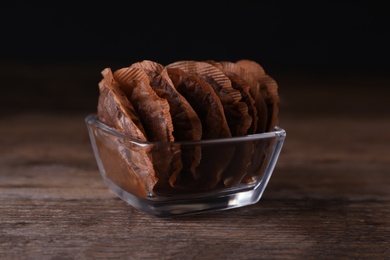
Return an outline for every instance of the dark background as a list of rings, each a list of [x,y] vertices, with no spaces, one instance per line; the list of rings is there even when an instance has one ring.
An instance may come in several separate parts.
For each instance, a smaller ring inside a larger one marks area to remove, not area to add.
[[[208,59],[233,61],[244,58],[255,60],[263,66],[268,73],[278,81],[281,93],[295,79],[294,85],[299,85],[299,79],[311,78],[321,82],[333,77],[352,77],[359,76],[388,78],[389,44],[389,17],[387,9],[382,4],[333,2],[328,3],[258,4],[242,1],[238,4],[233,2],[214,4],[108,4],[96,3],[86,6],[55,4],[57,5],[3,5],[0,9],[1,42],[0,55],[0,80],[1,84],[0,107],[2,114],[31,111],[91,112],[95,110],[98,92],[97,84],[100,79],[100,71],[106,67],[119,68],[140,60],[149,59],[164,64],[183,59],[204,60]]]

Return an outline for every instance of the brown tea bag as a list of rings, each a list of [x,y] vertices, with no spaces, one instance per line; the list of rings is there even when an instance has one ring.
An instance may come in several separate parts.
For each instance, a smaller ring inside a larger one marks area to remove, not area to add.
[[[110,68],[107,68],[102,71],[103,78],[99,83],[99,96],[97,110],[97,114],[98,120],[124,134],[139,140],[143,141],[147,140],[146,134],[138,115],[134,108],[125,95],[125,94],[114,79]],[[109,147],[102,149],[101,156],[116,158],[117,156],[122,158],[126,165],[118,165],[114,166],[126,169],[131,177],[131,182],[119,180],[126,190],[136,190],[144,196],[147,196],[148,191],[152,190],[156,182],[155,173],[148,149],[139,149],[122,144],[117,147]],[[103,161],[110,162],[115,160],[103,160]],[[114,178],[116,176],[109,176]]]
[[[235,63],[223,61],[224,62],[207,61],[209,62],[221,70],[231,81],[233,88],[239,90],[242,97],[241,101],[246,103],[248,107],[248,113],[252,119],[252,123],[248,129],[248,134],[254,134],[256,131],[258,123],[257,110],[255,105],[255,101],[252,96],[250,92],[250,85],[242,78],[237,74],[243,74],[240,67],[238,67]],[[231,161],[229,165],[225,170],[222,175],[223,182],[226,187],[231,187],[240,183],[244,177],[247,173],[248,168],[251,163],[252,156],[254,152],[254,144],[246,142],[237,142],[235,145],[235,149],[234,156]]]
[[[174,142],[172,119],[169,112],[169,104],[166,99],[160,98],[153,90],[150,86],[148,75],[143,70],[136,68],[122,68],[114,72],[114,78],[119,84],[125,93],[130,102],[139,114],[148,137],[148,140],[154,142]]]
[[[258,124],[258,119],[257,110],[255,105],[255,101],[250,92],[251,84],[250,80],[245,77],[245,71],[239,66],[232,62],[222,61],[218,62],[212,61],[207,61],[209,62],[218,68],[230,79],[232,87],[240,92],[242,97],[240,101],[246,103],[248,107],[248,113],[251,118],[252,119],[247,131],[247,134],[252,134],[256,133],[257,128]]]
[[[229,126],[228,126],[221,101],[214,91],[210,84],[198,76],[187,73],[179,68],[175,68],[167,67],[168,74],[178,92],[186,99],[197,114],[202,124],[202,139],[210,139],[232,137]]]
[[[169,103],[173,126],[173,134],[176,141],[197,141],[201,139],[202,135],[202,127],[201,122],[198,116],[187,100],[176,90],[164,66],[152,61],[147,60],[135,63],[130,66],[133,67],[137,67],[142,69],[149,75],[150,85],[159,97],[166,99]]]
[[[170,106],[170,113],[172,118],[173,128],[173,134],[176,141],[199,141],[202,137],[202,125],[198,116],[187,100],[176,90],[164,66],[156,62],[148,60],[143,60],[145,61],[135,63],[129,66],[143,69],[149,77],[150,85],[159,97],[166,99]],[[186,149],[181,153],[183,164],[183,171],[189,171],[193,174],[195,174],[195,169],[200,162],[201,156],[201,150],[199,146],[196,146],[192,149]],[[169,181],[172,187],[175,186],[176,179],[180,177],[177,173],[171,176]]]
[[[278,93],[278,85],[270,76],[266,74],[262,66],[254,61],[248,60],[240,60],[235,63],[250,72],[253,73],[253,77],[257,80],[259,84],[258,91],[264,98],[265,102],[267,106],[267,111],[268,117],[265,131],[272,131],[274,127],[278,122],[279,107],[280,99]]]
[[[150,86],[148,75],[141,69],[132,67],[134,68],[123,68],[114,72],[114,78],[119,84],[124,91],[128,99],[134,106],[140,117],[145,130],[148,136],[148,140],[154,142],[174,142],[172,119],[169,110],[169,104],[166,99],[160,98]],[[180,158],[180,149],[173,145],[168,144],[166,145],[155,145],[151,151],[154,166],[158,180],[155,186],[156,192],[168,189],[170,186],[169,181],[172,175],[177,175],[182,169],[182,164]]]
[[[209,83],[199,76],[195,74],[190,74],[178,68],[167,67],[168,74],[177,90],[182,94],[191,105],[196,112],[202,123],[202,139],[214,139],[232,137],[231,132],[226,120],[222,104],[219,98]],[[196,175],[193,179],[183,180],[181,186],[186,188],[199,189],[209,189],[214,187],[221,181],[221,174],[226,167],[231,157],[232,153],[229,149],[224,150],[220,148],[216,149],[212,146],[202,146],[202,159],[199,165],[196,169]]]
[[[268,116],[269,118],[267,122],[267,128],[266,126],[267,131],[273,131],[274,127],[279,123],[279,108],[280,98],[278,94],[278,86],[276,82],[273,78],[268,75],[263,75],[259,80],[260,87],[260,91],[264,94],[266,103],[268,106]]]
[[[224,113],[231,132],[232,136],[239,136],[246,135],[247,131],[250,126],[252,120],[248,113],[248,106],[243,102],[241,102],[241,95],[240,91],[233,88],[229,79],[222,71],[208,62],[192,61],[185,60],[175,62],[168,65],[165,67],[172,68],[178,68],[191,75],[193,74],[199,76],[207,82],[212,88],[219,98],[223,107]]]
[[[251,95],[255,101],[255,106],[257,111],[258,119],[257,125],[255,133],[259,133],[266,132],[268,119],[268,108],[265,100],[260,90],[260,86],[259,82],[254,73],[253,70],[257,68],[260,71],[264,71],[260,65],[249,60],[241,60],[235,63],[231,62],[221,62],[244,80],[250,85],[250,90]]]
[[[262,75],[266,74],[264,69],[261,65],[256,62],[252,60],[244,59],[240,59],[242,60],[235,61],[237,62],[235,63],[244,68],[255,75]]]
[[[275,81],[269,76],[265,72],[262,66],[254,61],[248,60],[240,60],[235,63],[251,73],[253,78],[258,82],[258,90],[259,95],[263,96],[265,102],[267,106],[267,123],[265,127],[265,131],[272,131],[274,127],[278,122],[279,104],[279,97],[277,91],[278,87]],[[252,159],[252,163],[248,169],[248,174],[244,177],[243,182],[249,183],[254,181],[258,178],[260,173],[268,166],[270,155],[267,151],[272,144],[269,140],[264,140],[257,144],[257,148],[254,154],[254,158],[259,158],[256,160]]]

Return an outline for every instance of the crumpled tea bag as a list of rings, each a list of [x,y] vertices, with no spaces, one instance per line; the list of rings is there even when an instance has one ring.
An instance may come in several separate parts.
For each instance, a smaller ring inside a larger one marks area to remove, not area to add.
[[[150,85],[149,77],[142,69],[133,67],[118,69],[114,73],[114,78],[118,83],[125,93],[128,99],[140,116],[141,121],[143,125],[149,141],[156,142],[174,142],[172,119],[170,113],[170,107],[167,100],[158,96]],[[157,178],[158,180],[154,188],[155,191],[160,190],[169,190],[171,176],[177,176],[182,169],[182,165],[180,147],[168,145],[164,146],[155,145],[151,150],[152,160]]]
[[[186,72],[180,68],[173,68],[167,67],[168,74],[177,90],[186,98],[197,113],[202,123],[203,131],[202,139],[206,140],[209,139],[228,138],[232,136],[225,116],[223,107],[220,99],[208,82],[197,74],[191,74]],[[220,182],[222,173],[226,168],[231,157],[235,149],[225,149],[203,146],[202,149],[202,158],[199,165],[196,168],[194,178],[181,181],[182,185],[194,189],[209,189],[214,187]]]
[[[278,116],[279,112],[279,107],[280,99],[278,93],[278,86],[274,79],[265,73],[263,67],[259,64],[253,61],[243,59],[245,60],[240,60],[235,63],[240,66],[246,70],[252,73],[252,76],[259,84],[257,92],[258,91],[264,99],[267,106],[267,123],[263,132],[272,131],[274,127],[278,124],[279,120]],[[256,92],[255,95],[259,95]]]
[[[233,88],[230,79],[218,68],[207,62],[185,60],[179,61],[167,65],[168,68],[178,68],[192,75],[198,75],[208,83],[209,83],[219,98],[223,107],[225,116],[231,132],[232,136],[236,136],[245,135],[251,123],[252,118],[248,115],[248,108],[246,103],[241,101],[241,95],[240,91]]]
[[[176,141],[199,141],[202,137],[202,124],[197,114],[190,104],[175,88],[171,79],[168,74],[167,69],[162,65],[156,62],[148,60],[133,63],[130,67],[136,67],[144,70],[149,77],[150,85],[159,97],[166,99],[170,106],[170,113],[172,118],[173,128],[174,129],[173,134]],[[196,167],[199,165],[201,158],[201,150],[199,146],[195,146],[190,149],[188,148],[181,152],[183,168],[183,172],[190,171],[194,176]],[[178,178],[180,179],[179,172],[175,171],[172,175],[169,180],[171,186],[174,187]]]
[[[99,89],[100,93],[98,102],[97,115],[99,120],[109,126],[124,134],[135,138],[142,141],[147,141],[145,131],[137,113],[132,105],[119,85],[114,79],[111,68],[107,68],[102,71],[103,78],[99,83]],[[133,149],[125,144],[119,144],[113,148],[108,146],[106,150],[111,150],[105,154],[101,156],[117,156],[122,157],[126,164],[123,168],[127,168],[133,178],[129,185],[138,189],[141,194],[145,195],[152,190],[157,181],[149,149]],[[124,185],[128,184],[124,181],[120,181]],[[112,167],[122,167],[117,164]],[[118,143],[114,139],[113,144]],[[103,160],[106,161],[117,161],[115,160]]]

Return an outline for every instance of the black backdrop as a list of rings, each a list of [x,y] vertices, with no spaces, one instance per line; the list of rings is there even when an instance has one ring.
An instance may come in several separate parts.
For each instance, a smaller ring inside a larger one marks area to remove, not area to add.
[[[29,106],[33,108],[45,109],[45,105],[53,107],[61,105],[59,95],[72,95],[69,89],[78,87],[79,96],[90,101],[85,103],[88,108],[95,101],[98,76],[103,67],[122,67],[139,60],[148,59],[165,64],[182,59],[192,59],[201,60],[208,59],[233,61],[243,58],[253,59],[261,64],[272,75],[278,75],[285,72],[310,73],[381,73],[385,75],[389,67],[389,19],[387,10],[384,5],[373,3],[348,3],[337,1],[325,3],[258,4],[245,1],[238,3],[228,1],[217,4],[164,4],[160,3],[130,4],[110,4],[96,3],[85,6],[57,4],[49,5],[3,5],[0,9],[1,43],[0,54],[2,95],[0,109],[21,107],[28,98],[20,99],[20,95],[30,95],[40,101]],[[43,76],[30,76],[44,69],[49,72]],[[58,98],[57,102],[44,101],[45,97],[55,96]],[[38,82],[47,79],[45,88]],[[25,91],[17,89],[23,85]],[[20,83],[14,83],[16,77]],[[34,86],[31,80],[37,80]],[[82,84],[86,89],[80,90]],[[63,89],[65,82],[67,90]]]

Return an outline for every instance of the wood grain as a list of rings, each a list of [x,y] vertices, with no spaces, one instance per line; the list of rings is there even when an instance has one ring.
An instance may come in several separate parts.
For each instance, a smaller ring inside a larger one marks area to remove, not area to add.
[[[133,208],[115,196],[103,183],[95,161],[84,121],[85,113],[30,112],[2,115],[0,131],[0,259],[390,259],[390,149],[390,121],[382,93],[389,94],[387,89],[380,87],[374,88],[376,94],[367,94],[360,88],[355,90],[347,83],[342,92],[356,95],[352,97],[337,96],[324,85],[314,90],[306,79],[306,85],[295,88],[299,81],[282,81],[283,89],[280,126],[287,130],[286,141],[270,182],[260,202],[254,205],[242,208],[183,217],[161,219],[150,216]],[[361,110],[362,100],[367,110]],[[338,114],[336,107],[345,109]],[[306,100],[300,96],[306,94]]]

